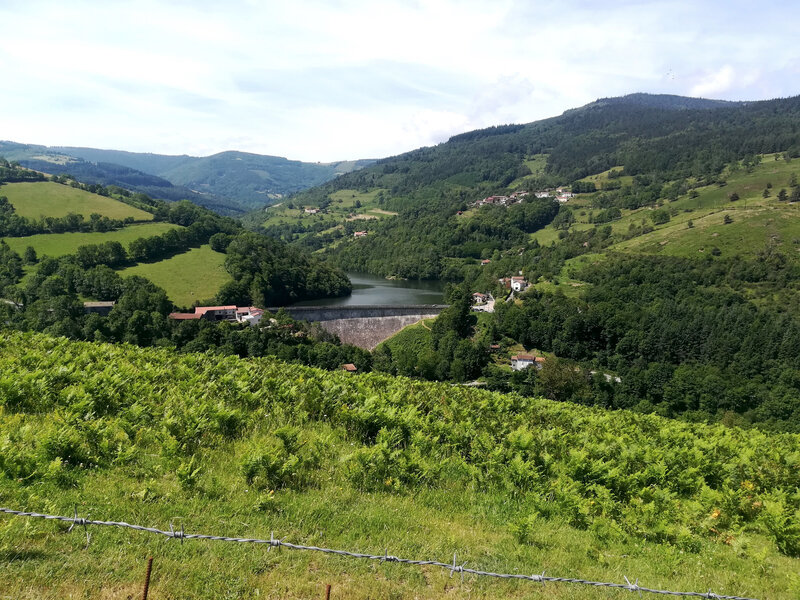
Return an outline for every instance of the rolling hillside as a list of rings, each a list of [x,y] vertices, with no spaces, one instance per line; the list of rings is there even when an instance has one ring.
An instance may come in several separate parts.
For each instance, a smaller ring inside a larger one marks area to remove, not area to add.
[[[112,219],[121,219],[130,218],[136,221],[148,221],[153,219],[152,214],[110,197],[98,195],[81,189],[50,182],[37,182],[33,183],[8,183],[0,187],[0,195],[6,196],[18,215],[33,219],[45,217],[63,217],[70,213],[81,214],[88,218],[94,212]]]
[[[358,169],[375,162],[371,160],[342,161],[331,163],[305,163],[284,158],[239,152],[223,152],[208,157],[176,156],[74,147],[49,147],[0,141],[0,155],[28,167],[52,174],[69,174],[85,182],[120,186],[158,198],[171,201],[187,199],[223,214],[236,215],[258,206],[272,203],[284,196],[325,182],[338,175]]]
[[[11,508],[126,522],[195,532],[268,538],[271,533],[290,542],[448,562],[456,551],[459,562],[496,572],[535,573],[624,583],[626,576],[653,588],[787,600],[800,593],[797,485],[799,438],[673,421],[621,411],[615,412],[374,374],[331,373],[266,359],[244,360],[210,354],[177,355],[167,350],[72,342],[40,335],[4,332],[0,345],[0,504]],[[92,527],[89,547],[81,527],[66,535],[68,524],[0,515],[0,552],[4,558],[4,592],[15,597],[59,598],[102,590],[119,595],[136,595],[147,555],[155,556],[151,593],[157,597],[226,596],[257,597],[277,590],[284,599],[321,596],[327,582],[340,597],[450,597],[455,593],[477,598],[526,598],[541,593],[541,584],[466,576],[463,582],[441,569],[367,562],[306,552],[268,551],[264,546],[188,540],[183,543],[128,530]],[[555,582],[544,593],[582,600],[622,597],[622,593]]]
[[[483,258],[495,251],[521,247],[531,228],[496,212],[485,219],[455,220],[456,212],[467,212],[473,202],[490,195],[567,186],[623,165],[626,179],[617,180],[621,188],[635,195],[628,203],[631,209],[654,205],[673,189],[700,187],[714,183],[728,166],[750,157],[780,152],[790,157],[800,155],[800,98],[748,103],[731,103],[639,94],[615,99],[603,99],[557,117],[525,125],[500,126],[454,136],[446,143],[378,161],[376,165],[340,177],[320,187],[299,194],[290,201],[303,206],[325,206],[337,192],[350,189],[369,194],[384,189],[382,208],[401,216],[370,225],[375,234],[364,240],[348,240],[337,245],[331,257],[345,268],[404,277],[445,277],[461,280],[461,275],[450,270],[450,259]],[[325,233],[302,231],[295,223],[277,229],[267,221],[270,233],[312,248],[331,244]]]

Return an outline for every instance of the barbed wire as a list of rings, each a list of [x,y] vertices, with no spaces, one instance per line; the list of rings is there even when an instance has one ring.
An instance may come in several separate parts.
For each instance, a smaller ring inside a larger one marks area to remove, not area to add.
[[[727,595],[720,595],[710,592],[689,592],[661,590],[640,586],[638,578],[632,582],[624,575],[625,583],[600,582],[575,578],[547,576],[543,570],[541,574],[526,575],[498,573],[465,567],[466,563],[458,564],[457,556],[454,552],[452,564],[430,560],[413,560],[390,555],[387,548],[384,554],[370,554],[291,543],[274,537],[272,532],[269,539],[232,537],[203,534],[186,534],[181,526],[180,530],[175,530],[171,523],[169,531],[117,521],[104,521],[78,517],[77,509],[72,517],[14,510],[0,507],[0,512],[16,516],[60,521],[70,523],[69,533],[76,527],[84,527],[87,539],[87,548],[91,538],[88,531],[88,525],[117,527],[156,534],[179,540],[203,540],[268,545],[268,551],[275,547],[280,547],[295,550],[313,551],[345,557],[418,566],[434,566],[449,570],[451,578],[458,572],[463,580],[465,574],[503,579],[525,580],[544,584],[548,582],[576,584],[672,596],[705,598],[719,600],[755,600],[757,599]]]

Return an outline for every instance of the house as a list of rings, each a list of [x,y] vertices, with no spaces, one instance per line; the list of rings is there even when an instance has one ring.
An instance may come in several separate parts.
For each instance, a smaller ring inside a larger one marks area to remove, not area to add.
[[[501,347],[500,344],[491,344],[489,347],[490,352],[497,352],[499,351]]]
[[[367,236],[369,232],[365,231],[358,231],[353,233],[354,237],[354,238],[358,238]]]
[[[520,276],[515,276],[510,278],[510,288],[517,292],[521,292],[525,290],[529,285],[527,281],[524,277]]]
[[[319,211],[319,209],[317,208],[305,208],[304,211],[307,214],[317,214]]]
[[[237,305],[228,305],[226,306],[195,307],[195,314],[199,314],[201,319],[213,321],[235,321],[236,317]]]
[[[101,316],[108,316],[116,303],[113,301],[105,301],[91,302],[83,302],[84,314],[98,314]]]
[[[227,306],[195,307],[194,313],[170,313],[169,318],[175,320],[181,320],[202,319],[212,321],[229,321],[233,322],[237,321],[237,313],[238,307],[234,305]]]
[[[520,354],[511,356],[511,366],[512,370],[519,371],[534,365],[537,370],[541,370],[546,360],[545,357],[539,357],[528,354]]]
[[[511,279],[506,277],[507,278],[502,278],[498,279],[498,282],[503,285],[506,289],[511,289]]]
[[[536,198],[541,199],[551,197],[551,194],[552,195],[550,191],[536,191],[535,194]]]
[[[251,326],[255,326],[259,324],[264,313],[264,310],[256,307],[238,307],[236,311],[236,321],[240,323],[245,323]]]
[[[535,364],[536,358],[535,356],[528,354],[519,354],[511,356],[511,368],[516,371],[520,371],[531,366]]]
[[[357,368],[354,364],[350,363],[346,363],[346,364],[341,365],[341,370],[349,372],[357,372]]]
[[[483,259],[480,264],[483,266],[487,265],[491,263],[491,260],[489,259]]]
[[[181,321],[186,320],[193,320],[200,319],[200,314],[194,313],[185,313],[173,312],[168,315],[168,319],[175,320]]]
[[[478,292],[474,292],[472,296],[473,296],[473,302],[477,304],[482,304],[488,301],[489,297],[488,295],[483,293]]]

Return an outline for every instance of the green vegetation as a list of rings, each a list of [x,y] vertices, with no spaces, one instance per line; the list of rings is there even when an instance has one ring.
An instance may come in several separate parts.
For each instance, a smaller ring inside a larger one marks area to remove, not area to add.
[[[99,244],[111,241],[127,245],[138,238],[159,235],[177,228],[173,223],[158,223],[136,224],[114,231],[102,233],[62,233],[40,234],[23,237],[8,237],[4,239],[8,245],[18,253],[22,253],[27,246],[32,246],[40,257],[44,256],[57,257],[75,253],[80,246],[91,244]]]
[[[123,219],[130,217],[137,221],[152,220],[152,214],[110,198],[91,193],[77,188],[52,182],[36,182],[34,183],[11,183],[0,186],[0,195],[5,195],[14,207],[17,214],[30,219],[38,219],[46,216],[53,217],[63,217],[70,213],[81,214],[87,219],[93,212],[112,219]]]
[[[137,275],[145,278],[165,290],[170,300],[178,306],[187,306],[215,297],[223,285],[232,280],[224,268],[225,254],[213,251],[207,244],[158,262],[144,263],[119,271],[121,276]]]
[[[239,214],[277,200],[283,196],[323,183],[340,174],[352,171],[374,162],[370,160],[345,161],[329,163],[305,163],[284,158],[240,152],[223,152],[208,157],[176,156],[87,148],[65,147],[52,148],[8,142],[0,142],[0,154],[31,168],[56,175],[69,174],[83,181],[110,186],[118,186],[164,200],[173,201],[188,199],[200,205],[225,215]]]
[[[796,554],[800,551],[798,437],[688,424],[620,411],[611,414],[601,410],[372,374],[329,373],[264,359],[247,361],[208,354],[177,355],[167,350],[81,343],[13,332],[0,339],[0,492],[5,506],[61,514],[85,515],[197,532],[263,537],[289,535],[290,541],[419,558],[446,560],[456,551],[460,560],[489,570],[574,576],[617,582],[633,573],[647,586],[789,600],[800,592]],[[254,597],[271,590],[290,598],[316,596],[327,582],[343,597],[390,596],[443,597],[446,585],[478,598],[529,597],[533,584],[466,577],[463,584],[440,571],[374,564],[308,553],[272,552],[254,546],[191,541],[181,544],[142,533],[106,528],[93,529],[88,549],[80,529],[66,535],[67,524],[0,516],[0,549],[5,559],[4,591],[16,597],[58,598],[104,590],[134,594],[141,582],[144,555],[156,556],[152,593],[160,597],[232,595]],[[597,599],[597,590],[557,584],[547,588],[579,600]]]
[[[366,192],[353,189],[342,189],[321,198],[313,198],[313,204],[302,204],[297,201],[285,201],[250,214],[242,220],[246,225],[263,232],[270,236],[289,242],[295,241],[300,245],[311,250],[318,250],[324,246],[332,247],[345,240],[352,238],[355,231],[369,231],[374,229],[374,221],[397,215],[397,213],[383,209],[387,190],[375,189]]]

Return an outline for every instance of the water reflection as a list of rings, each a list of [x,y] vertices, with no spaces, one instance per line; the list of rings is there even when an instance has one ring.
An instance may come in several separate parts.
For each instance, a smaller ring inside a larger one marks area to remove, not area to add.
[[[352,294],[347,297],[306,301],[295,304],[295,306],[334,306],[357,305],[397,305],[420,304],[443,304],[443,283],[435,280],[416,281],[390,280],[367,274],[359,273],[346,273],[353,286]]]

